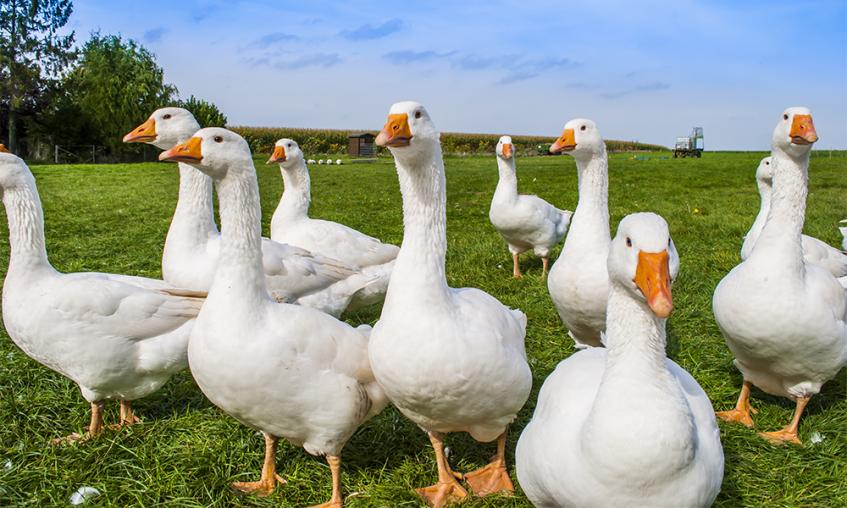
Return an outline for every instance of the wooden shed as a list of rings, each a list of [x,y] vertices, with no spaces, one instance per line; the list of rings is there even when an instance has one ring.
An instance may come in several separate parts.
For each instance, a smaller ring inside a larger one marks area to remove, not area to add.
[[[375,135],[365,132],[360,133],[351,133],[348,138],[348,154],[352,156],[363,157],[370,157],[375,155],[374,145]]]

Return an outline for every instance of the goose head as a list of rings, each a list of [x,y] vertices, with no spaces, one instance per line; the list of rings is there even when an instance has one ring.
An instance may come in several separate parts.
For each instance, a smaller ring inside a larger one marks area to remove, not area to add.
[[[605,146],[601,135],[596,125],[592,120],[584,119],[574,119],[567,122],[564,127],[562,135],[556,140],[550,148],[550,153],[557,153],[564,152],[580,160],[589,160],[594,156],[605,152]]]
[[[505,160],[509,160],[513,158],[514,154],[514,146],[512,142],[512,138],[509,136],[501,136],[497,144],[496,149],[496,155],[500,158]]]
[[[812,146],[818,139],[810,110],[804,107],[791,107],[784,111],[774,130],[772,140],[772,146],[774,150],[779,150],[794,158],[805,156],[810,152]]]
[[[140,142],[151,144],[163,150],[167,150],[185,141],[201,128],[190,111],[183,108],[173,107],[166,107],[154,111],[147,120],[124,136],[123,141],[127,143]]]
[[[275,162],[280,164],[281,167],[285,169],[298,166],[300,162],[304,161],[304,156],[297,142],[291,139],[283,138],[276,141],[274,151],[272,155],[266,163],[270,164]]]
[[[759,187],[769,189],[772,187],[773,175],[772,159],[769,155],[761,160],[756,172],[756,177]]]
[[[211,127],[198,130],[186,141],[175,146],[159,155],[159,160],[164,161],[182,162],[188,164],[216,180],[220,181],[230,173],[247,171],[252,169],[252,156],[248,143],[239,135],[227,129]]]
[[[396,159],[408,160],[416,158],[430,151],[434,145],[439,142],[439,134],[424,106],[414,101],[397,102],[391,106],[386,123],[374,142],[379,146],[388,147]]]
[[[637,213],[626,216],[620,223],[615,237],[611,242],[607,265],[611,281],[626,289],[633,298],[644,303],[654,315],[660,318],[667,318],[673,309],[671,286],[679,272],[679,257],[669,233],[668,225],[663,218],[653,213]]]

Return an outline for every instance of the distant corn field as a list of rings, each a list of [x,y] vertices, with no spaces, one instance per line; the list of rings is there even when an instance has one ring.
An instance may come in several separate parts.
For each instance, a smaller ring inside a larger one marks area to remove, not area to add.
[[[288,138],[296,140],[305,154],[346,154],[348,135],[354,132],[371,132],[376,135],[378,131],[318,129],[275,127],[254,127],[236,126],[228,128],[238,133],[246,139],[254,153],[272,153],[274,142],[281,138]],[[441,142],[444,153],[454,155],[469,155],[493,153],[500,136],[491,134],[457,133],[442,133]],[[534,155],[544,152],[555,141],[555,137],[537,136],[511,136],[517,152],[524,155]],[[612,152],[629,151],[657,151],[668,150],[667,147],[631,141],[606,140],[607,149]]]

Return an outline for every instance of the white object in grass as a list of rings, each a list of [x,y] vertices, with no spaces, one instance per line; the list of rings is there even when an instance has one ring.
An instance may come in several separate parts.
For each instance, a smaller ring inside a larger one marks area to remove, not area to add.
[[[75,506],[80,505],[92,500],[101,495],[100,491],[94,487],[83,486],[78,489],[70,496],[69,501],[71,505]]]

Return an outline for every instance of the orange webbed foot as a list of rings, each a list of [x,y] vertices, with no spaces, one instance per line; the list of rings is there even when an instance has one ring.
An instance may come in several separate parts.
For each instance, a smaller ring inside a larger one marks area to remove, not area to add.
[[[781,429],[781,430],[769,432],[760,432],[759,435],[773,445],[784,445],[788,443],[802,446],[803,444],[799,438],[797,432],[787,429]]]
[[[514,492],[514,486],[504,464],[499,462],[493,462],[482,468],[464,475],[465,480],[467,481],[475,496],[481,497],[500,492],[510,494]]]
[[[754,423],[749,413],[757,414],[756,410],[750,408],[750,411],[745,411],[737,409],[734,409],[726,411],[716,412],[716,416],[721,419],[728,422],[739,423],[749,428],[754,428]]]
[[[416,491],[428,505],[434,508],[440,508],[452,502],[460,502],[468,496],[468,493],[456,480],[440,482],[440,481],[432,486],[416,489]]]
[[[284,484],[285,480],[275,473],[274,477],[267,480],[262,480],[251,482],[234,482],[230,485],[233,489],[241,493],[255,495],[261,497],[266,497],[273,493],[277,482]]]

